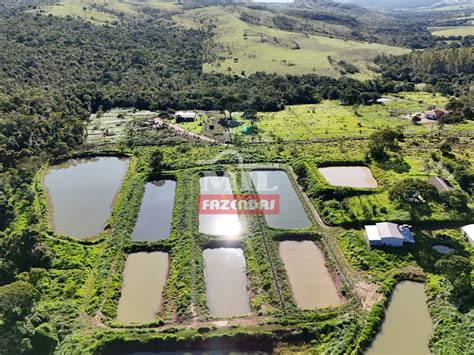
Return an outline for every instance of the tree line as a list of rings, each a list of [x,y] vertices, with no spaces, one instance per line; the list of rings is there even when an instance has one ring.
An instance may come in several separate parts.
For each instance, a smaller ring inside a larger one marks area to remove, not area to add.
[[[132,20],[116,26],[97,26],[77,20],[20,13],[7,13],[0,15],[0,46],[3,50],[0,55],[0,164],[10,168],[15,160],[44,152],[55,155],[62,154],[70,148],[81,144],[83,139],[83,123],[92,112],[118,107],[134,107],[138,109],[163,110],[171,109],[240,110],[274,111],[283,109],[285,105],[316,103],[323,98],[338,99],[347,105],[372,103],[384,93],[412,89],[411,85],[385,80],[362,82],[345,78],[337,79],[315,75],[294,76],[258,73],[246,77],[220,74],[207,74],[203,72],[204,52],[203,42],[212,37],[212,33],[199,30],[185,30],[167,19],[152,21]]]

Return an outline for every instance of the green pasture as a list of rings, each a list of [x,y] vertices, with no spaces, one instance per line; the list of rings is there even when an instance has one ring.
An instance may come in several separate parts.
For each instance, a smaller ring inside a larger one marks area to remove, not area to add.
[[[336,77],[341,75],[338,69],[328,61],[328,56],[332,57],[335,62],[348,59],[359,68],[360,73],[353,75],[360,79],[372,78],[376,74],[367,66],[373,66],[372,61],[375,56],[382,53],[394,55],[408,53],[407,49],[378,44],[373,44],[285,31],[264,26],[259,26],[247,23],[239,19],[240,14],[238,9],[220,7],[206,7],[189,11],[174,17],[176,21],[185,27],[194,28],[200,26],[215,25],[216,43],[210,50],[215,58],[203,67],[206,72],[217,72],[241,75],[242,73],[249,74],[259,71],[283,74],[301,74],[314,73]]]
[[[148,7],[163,10],[173,10],[178,8],[176,1],[164,0],[132,0],[128,1],[116,0],[60,0],[56,5],[45,5],[38,8],[46,14],[64,17],[70,16],[76,18],[80,18],[87,21],[100,25],[111,23],[118,20],[123,16],[132,16],[130,17],[142,16],[141,8]]]
[[[428,29],[430,30],[432,35],[437,36],[449,37],[452,36],[474,36],[474,26],[455,26],[451,27],[432,27]]]
[[[408,133],[426,133],[435,132],[440,129],[436,123],[431,124],[415,125],[405,115],[429,110],[433,108],[444,108],[448,101],[446,97],[425,92],[405,92],[390,96],[391,101],[384,104],[376,104],[365,106],[346,106],[335,100],[324,100],[320,104],[287,106],[283,111],[275,112],[262,112],[258,114],[258,119],[255,125],[258,129],[257,137],[244,135],[241,131],[243,127],[251,124],[251,122],[243,119],[241,114],[234,114],[234,127],[232,131],[234,138],[242,140],[256,139],[266,141],[278,139],[291,140],[330,138],[346,136],[357,137],[367,136],[375,130],[386,127],[401,127]],[[470,122],[465,124],[443,126],[442,129],[453,131],[470,129],[474,128],[474,124]]]

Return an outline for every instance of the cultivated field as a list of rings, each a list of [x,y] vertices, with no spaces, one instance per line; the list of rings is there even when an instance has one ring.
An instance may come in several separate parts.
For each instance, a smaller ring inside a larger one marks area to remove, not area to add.
[[[114,109],[101,114],[92,114],[87,125],[87,134],[86,143],[119,143],[124,141],[130,124],[133,120],[137,119],[141,121],[157,115],[150,111],[142,111],[130,109]]]

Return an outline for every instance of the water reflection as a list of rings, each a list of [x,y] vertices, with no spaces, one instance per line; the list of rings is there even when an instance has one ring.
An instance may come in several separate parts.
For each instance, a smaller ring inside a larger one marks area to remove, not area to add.
[[[268,223],[271,227],[278,228],[292,229],[305,228],[310,226],[310,221],[298,196],[294,190],[292,185],[286,172],[278,170],[271,171],[269,170],[255,170],[250,173],[251,179],[256,189],[259,194],[278,194],[280,202],[280,210],[278,214],[266,214],[265,217]]]
[[[243,217],[236,214],[199,214],[199,232],[215,236],[220,236],[231,239],[240,237],[244,232],[244,227],[242,223]],[[205,176],[200,179],[200,190],[201,194],[223,195],[233,193],[229,178],[224,176]]]
[[[158,180],[146,184],[145,191],[138,218],[132,236],[132,240],[139,241],[149,241],[165,239],[170,235],[175,193],[176,182],[172,180]]]
[[[101,232],[104,228],[106,222],[110,215],[113,201],[119,189],[128,165],[128,160],[111,157],[98,157],[100,158],[72,160],[62,165],[51,167],[44,178],[44,183],[48,193],[48,197],[51,205],[50,218],[56,232],[70,235],[80,238],[91,237]]]

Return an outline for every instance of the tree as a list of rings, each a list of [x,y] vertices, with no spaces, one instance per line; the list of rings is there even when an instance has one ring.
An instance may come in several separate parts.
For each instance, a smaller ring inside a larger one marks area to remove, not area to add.
[[[219,100],[218,105],[221,109],[228,110],[229,112],[229,117],[231,120],[232,116],[232,112],[236,110],[240,102],[236,96],[232,95],[225,95]]]
[[[438,197],[438,192],[433,186],[422,180],[413,178],[408,178],[396,183],[389,191],[389,198],[400,208],[408,211],[412,220],[414,221],[418,220],[421,216],[427,216],[431,215],[430,201],[431,202],[435,201]]]
[[[150,164],[149,162],[150,168],[150,172],[155,174],[160,172],[163,165],[163,155],[161,151],[159,150],[154,150],[150,155]]]
[[[40,233],[32,228],[26,228],[20,232],[0,239],[0,268],[0,274],[2,277],[0,284],[13,279],[13,275],[29,270],[35,267],[42,268],[46,268],[50,267],[52,259],[52,253],[42,239]]]
[[[14,211],[13,207],[9,201],[8,200],[4,192],[0,190],[0,230],[1,230],[7,226],[9,222],[13,219],[15,214]]]
[[[27,316],[30,312],[35,303],[39,298],[39,294],[35,288],[30,284],[22,281],[18,281],[13,283],[0,287],[0,318],[5,326],[11,325]]]
[[[445,206],[449,209],[453,211],[460,212],[468,212],[469,208],[468,204],[470,199],[468,194],[463,191],[459,189],[455,189],[448,191],[441,194]]]
[[[436,270],[445,277],[447,281],[451,284],[453,288],[452,293],[458,304],[462,304],[462,300],[472,296],[472,288],[470,276],[472,271],[472,266],[470,260],[460,255],[446,255],[437,261],[435,265]]]
[[[1,287],[0,288],[0,352],[8,354],[22,353],[27,352],[32,350],[31,341],[29,337],[32,333],[31,324],[27,317],[32,313],[33,308],[40,297],[39,293],[33,286],[26,282],[22,281],[18,281]]]
[[[245,110],[242,116],[245,119],[250,120],[252,126],[254,126],[258,118],[256,110],[248,109],[249,110]]]
[[[387,128],[377,131],[371,134],[369,138],[369,155],[375,159],[381,159],[387,156],[387,150],[394,151],[399,148],[398,144],[398,140],[403,139],[403,134],[396,131],[392,129]]]

